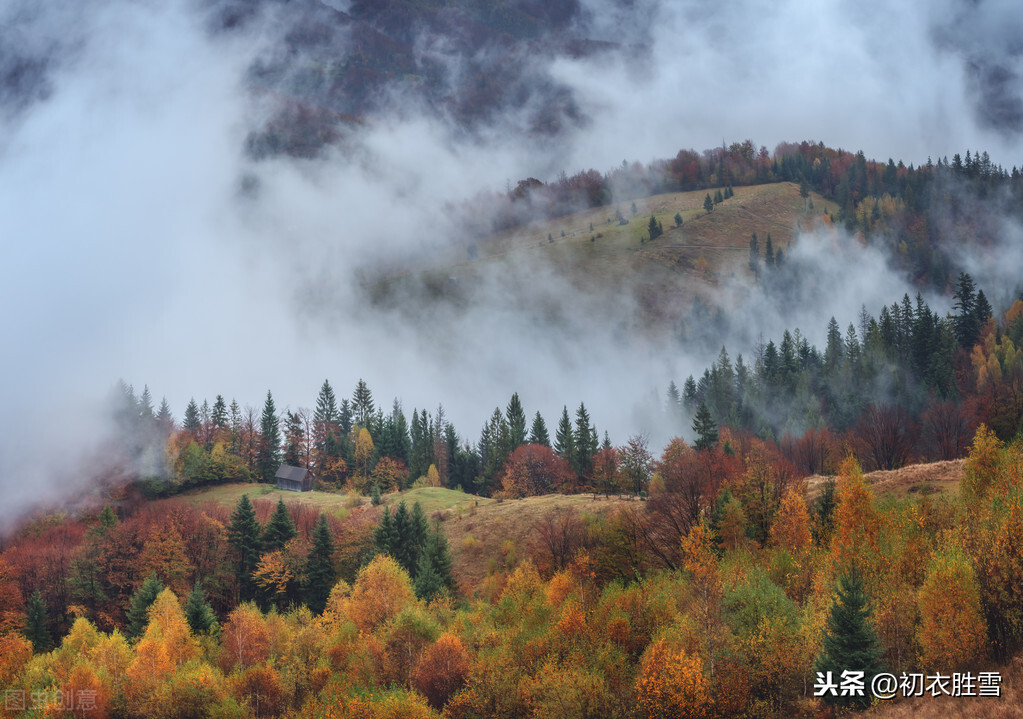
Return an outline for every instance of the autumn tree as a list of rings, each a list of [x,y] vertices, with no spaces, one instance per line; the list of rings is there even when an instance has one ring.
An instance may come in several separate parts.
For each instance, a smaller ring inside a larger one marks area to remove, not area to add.
[[[390,556],[379,555],[358,573],[347,608],[348,616],[362,632],[370,632],[380,625],[396,616],[407,606],[414,601],[415,597],[408,574]]]
[[[651,475],[653,463],[653,458],[648,449],[648,439],[642,435],[632,435],[628,440],[625,446],[621,448],[619,453],[621,465],[621,471],[631,490],[634,494],[639,495],[646,491]]]
[[[979,588],[974,570],[968,558],[960,552],[953,550],[938,555],[930,563],[919,593],[920,624],[919,637],[924,665],[939,671],[951,672],[972,667],[985,656],[987,641],[987,629],[981,610]]]
[[[454,693],[463,687],[469,674],[471,664],[469,655],[458,636],[450,633],[443,633],[433,644],[426,648],[414,671],[412,678],[413,686],[424,695],[435,709],[440,710]]]
[[[638,717],[653,719],[698,719],[708,716],[711,705],[711,687],[704,673],[702,663],[699,658],[673,645],[666,638],[660,638],[650,644],[642,656],[635,684]]]
[[[572,469],[564,458],[559,456],[549,447],[542,445],[525,444],[515,450],[508,459],[504,466],[501,477],[502,487],[510,496],[516,497],[541,495],[560,490],[564,491],[571,488],[573,484],[574,474]]]

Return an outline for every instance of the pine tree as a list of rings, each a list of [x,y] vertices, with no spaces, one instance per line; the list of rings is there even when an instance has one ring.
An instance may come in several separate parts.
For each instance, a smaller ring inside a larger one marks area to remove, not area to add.
[[[775,253],[771,236],[768,233],[765,244],[765,264],[769,267],[775,267]]]
[[[327,435],[332,429],[337,433],[338,410],[336,396],[328,380],[325,379],[318,394],[313,417],[313,440],[317,449],[322,451]]]
[[[48,624],[47,608],[38,588],[30,596],[25,606],[26,615],[25,636],[32,644],[34,652],[39,653],[48,651],[53,647],[53,643]]]
[[[548,430],[545,421],[538,410],[534,417],[530,431],[529,442],[533,444],[538,444],[550,447],[550,439]]]
[[[262,550],[262,532],[253,507],[247,495],[243,493],[232,515],[228,535],[230,545],[234,548],[237,558],[236,573],[243,601],[254,597],[254,585],[252,579],[252,573],[258,564]]]
[[[526,442],[526,421],[523,408],[518,395],[516,391],[512,396],[506,409],[506,415],[509,431],[509,453],[513,451]]]
[[[317,614],[322,613],[328,597],[336,579],[336,574],[333,563],[334,542],[325,515],[321,514],[318,522],[312,533],[312,543],[306,567],[306,603],[313,612]]]
[[[692,424],[692,427],[697,436],[694,446],[697,450],[707,450],[712,448],[717,444],[718,438],[718,429],[705,402],[701,402],[698,408]]]
[[[154,573],[149,575],[143,583],[132,596],[126,616],[127,624],[125,628],[125,634],[128,639],[135,640],[142,636],[148,623],[148,611],[158,596],[163,590],[163,586]]]
[[[710,194],[708,193],[705,197],[703,204],[703,209],[704,207],[705,212],[709,213],[714,209],[714,204]]]
[[[197,581],[189,594],[183,609],[186,620],[193,634],[208,634],[213,632],[217,625],[216,616],[207,601],[204,592],[201,587],[201,583]]]
[[[828,692],[822,697],[826,703],[844,706],[867,706],[871,701],[870,687],[874,676],[883,670],[881,659],[879,638],[869,621],[871,612],[859,573],[854,571],[840,578],[837,595],[829,616],[823,641],[823,648],[814,665],[814,671],[826,674],[831,671],[832,680],[839,683],[843,670],[862,671],[865,690],[862,696],[840,696],[833,696]]]
[[[381,491],[379,485],[379,484],[374,483],[371,490],[371,504],[374,506],[379,506],[382,501]]]
[[[676,228],[682,227],[683,223],[683,218],[680,212],[676,212],[674,219],[674,223]]]
[[[257,453],[257,465],[263,481],[267,483],[273,483],[276,472],[280,465],[279,453],[281,441],[277,413],[271,392],[268,391],[261,418],[261,433]]]
[[[175,424],[168,401],[163,397],[156,418],[157,425],[165,435],[169,435],[174,429]]]
[[[267,523],[263,536],[263,551],[283,550],[287,542],[297,536],[297,530],[283,499],[279,498],[276,508]]]
[[[713,204],[720,204],[724,200],[722,193],[719,188],[714,195]]]

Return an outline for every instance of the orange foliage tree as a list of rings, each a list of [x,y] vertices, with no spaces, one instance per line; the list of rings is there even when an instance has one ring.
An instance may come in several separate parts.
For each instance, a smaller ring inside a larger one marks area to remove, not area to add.
[[[701,719],[707,716],[711,706],[710,684],[704,673],[699,658],[672,646],[666,639],[662,638],[653,642],[644,653],[635,685],[637,706],[636,716],[646,719]]]
[[[454,634],[444,633],[436,641],[426,649],[417,665],[412,678],[413,686],[426,697],[430,705],[439,710],[453,694],[464,686],[470,667],[470,658],[460,638]]]

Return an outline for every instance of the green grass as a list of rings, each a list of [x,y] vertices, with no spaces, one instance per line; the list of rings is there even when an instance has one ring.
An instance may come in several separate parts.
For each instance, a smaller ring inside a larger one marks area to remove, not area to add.
[[[234,483],[205,488],[181,495],[177,499],[199,507],[208,502],[214,502],[231,508],[235,507],[243,494],[247,494],[250,500],[264,500],[276,503],[279,498],[283,498],[286,504],[305,504],[316,508],[322,512],[342,518],[347,515],[350,508],[364,502],[369,503],[369,498],[353,497],[347,494],[315,491],[305,492],[295,492],[280,490],[271,485],[251,483]]]

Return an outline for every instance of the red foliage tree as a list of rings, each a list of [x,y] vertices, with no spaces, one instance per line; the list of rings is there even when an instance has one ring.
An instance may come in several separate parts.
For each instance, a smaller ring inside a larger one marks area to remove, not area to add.
[[[509,495],[515,497],[542,495],[556,491],[564,491],[572,489],[575,479],[575,474],[567,461],[556,454],[552,448],[537,444],[527,444],[519,447],[509,457],[502,470],[501,481],[505,492]]]

